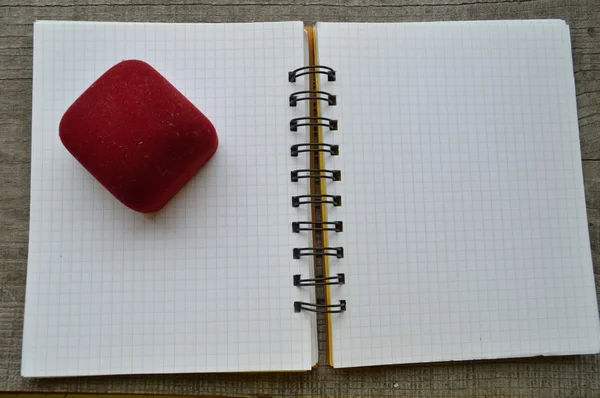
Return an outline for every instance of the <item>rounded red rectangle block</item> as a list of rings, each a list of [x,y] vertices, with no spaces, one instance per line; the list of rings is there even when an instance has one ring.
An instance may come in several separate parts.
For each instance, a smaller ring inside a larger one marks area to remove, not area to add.
[[[161,209],[202,167],[214,154],[218,145],[218,138],[214,127],[207,117],[157,71],[144,61],[128,60],[115,65],[101,76],[71,105],[62,118],[59,128],[60,139],[67,150],[110,192],[127,207],[143,213],[155,212]]]

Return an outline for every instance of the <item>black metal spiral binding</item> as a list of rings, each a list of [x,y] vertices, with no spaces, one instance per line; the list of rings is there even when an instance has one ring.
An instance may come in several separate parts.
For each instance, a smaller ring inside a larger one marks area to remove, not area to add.
[[[296,107],[299,101],[314,100],[319,100],[324,101],[328,103],[328,105],[333,106],[337,104],[337,96],[324,91],[316,90],[305,90],[292,93],[289,98],[289,105],[292,107]],[[304,94],[308,95],[300,97]]]
[[[338,120],[322,117],[313,117],[309,116],[307,117],[303,117],[295,118],[290,120],[290,130],[294,132],[298,130],[298,127],[305,126],[317,126],[328,127],[330,131],[336,131],[338,128]]]
[[[299,222],[292,222],[292,232],[297,233],[301,231],[328,231],[343,232],[343,221],[321,222],[301,221]],[[308,225],[308,227],[304,227],[304,225]]]
[[[346,311],[346,300],[339,300],[339,304],[319,304],[296,301],[294,303],[294,311],[296,312],[307,311],[319,313],[340,313]]]
[[[296,183],[300,179],[310,178],[315,179],[329,179],[333,181],[341,181],[341,170],[316,169],[300,169],[291,171],[291,181]]]
[[[293,276],[293,280],[294,286],[313,286],[336,285],[341,285],[345,284],[345,274],[339,272],[336,276],[328,277],[321,277],[305,279],[302,279],[301,275],[298,274]]]
[[[299,101],[313,101],[313,106],[319,101],[325,102],[330,106],[337,105],[337,96],[324,91],[316,90],[316,83],[311,89],[293,92],[289,97],[289,107],[297,107]],[[326,304],[323,299],[318,299],[316,303],[294,301],[294,311],[299,313],[303,311],[328,314],[346,312],[346,300],[340,300],[338,304]],[[307,179],[341,181],[341,171],[321,168],[296,169],[291,171],[291,182],[297,182],[301,179]],[[338,130],[338,120],[313,115],[305,117],[299,117],[290,120],[290,131],[297,132],[299,127],[306,126],[313,129],[317,127],[325,127],[332,131]],[[343,231],[343,221],[297,221],[292,223],[292,233],[299,233],[305,231],[333,231],[338,233]],[[293,282],[296,287],[339,285],[345,284],[345,276],[342,272],[334,276],[318,275],[313,278],[304,278],[299,274],[293,275]],[[292,206],[330,204],[336,207],[342,205],[341,196],[328,194],[306,194],[292,197]],[[305,256],[311,256],[316,258],[330,256],[340,259],[344,257],[344,247],[304,247],[302,248],[293,248],[293,259],[299,259]],[[339,155],[339,146],[323,143],[303,143],[292,145],[290,149],[290,155],[297,158],[300,153],[308,152],[312,154],[325,153],[335,156]],[[328,81],[336,81],[336,72],[330,67],[316,65],[318,66],[304,66],[288,73],[288,81],[292,83],[300,76],[315,74],[326,74]]]
[[[293,248],[293,259],[299,259],[303,256],[333,256],[339,259],[344,258],[344,251],[343,247],[307,247],[303,248]]]
[[[339,155],[339,145],[334,145],[322,143],[304,143],[302,144],[296,144],[291,146],[290,151],[292,157],[297,157],[299,153],[310,152],[321,152],[328,153],[333,156]]]
[[[342,202],[340,195],[314,194],[307,195],[292,196],[292,207],[298,207],[304,204],[331,204],[335,207],[341,206]]]
[[[305,66],[294,70],[288,73],[288,80],[290,83],[294,83],[298,77],[305,75],[314,74],[323,74],[327,75],[328,81],[336,81],[336,72],[332,68],[325,66],[317,65],[312,66]]]

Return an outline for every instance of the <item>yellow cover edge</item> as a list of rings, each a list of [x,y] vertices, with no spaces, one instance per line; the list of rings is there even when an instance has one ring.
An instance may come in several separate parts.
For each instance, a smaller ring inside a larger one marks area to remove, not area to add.
[[[308,40],[308,64],[310,65],[314,64],[315,54],[315,35],[314,26],[305,26],[304,29],[307,34]],[[314,75],[309,75],[309,85],[308,89],[312,89],[315,84]],[[316,209],[315,205],[311,205],[311,220],[316,220]],[[314,116],[313,105],[314,101],[310,99],[309,106],[309,116]],[[309,194],[316,194],[312,181],[309,185]],[[312,143],[313,137],[312,130],[309,129],[309,138],[308,142]],[[313,364],[312,369],[318,368],[318,355],[317,353],[316,363]],[[313,231],[312,238],[313,246],[315,246],[315,239],[316,241],[315,231]],[[313,169],[313,159],[309,157],[310,161],[309,167]],[[314,262],[312,267],[315,267]],[[318,160],[321,162],[321,159]]]
[[[315,25],[305,27],[308,34],[309,44],[309,59],[310,65],[318,65],[316,27]],[[330,366],[333,366],[331,319],[331,314],[326,313],[327,359]],[[311,83],[315,90],[320,90],[319,81],[319,74],[311,75],[313,79]],[[325,204],[320,204],[322,222],[327,221],[327,208]],[[324,178],[319,180],[320,192],[310,192],[315,194],[319,193],[323,194],[326,193],[326,186]],[[329,277],[329,266],[327,256],[324,256],[323,264],[325,277]],[[324,289],[325,295],[325,303],[330,305],[330,289],[329,285],[325,285]],[[319,164],[314,168],[323,168],[325,161],[323,152],[318,153]],[[317,128],[317,143],[322,143],[322,129],[320,125]],[[328,247],[328,231],[323,231],[323,246]],[[316,106],[316,117],[321,116],[321,112],[320,101],[314,101]],[[317,215],[313,208],[313,221]]]

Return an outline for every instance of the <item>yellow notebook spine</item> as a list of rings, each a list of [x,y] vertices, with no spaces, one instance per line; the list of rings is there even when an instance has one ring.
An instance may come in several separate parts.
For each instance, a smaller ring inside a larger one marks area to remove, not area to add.
[[[326,325],[327,361],[330,366],[333,366],[333,341],[332,336],[331,313],[325,313]],[[309,33],[309,57],[311,65],[317,65],[317,52],[316,31],[315,26],[311,26]],[[324,203],[319,204],[321,220],[325,222],[328,221],[327,214],[327,205]],[[311,106],[315,117],[321,116],[321,106],[320,101],[313,100],[314,106]],[[319,78],[319,74],[312,75],[311,87],[315,90],[320,91]],[[322,126],[316,126],[315,135],[316,143],[323,143]],[[323,274],[326,278],[330,275],[329,270],[329,261],[327,255],[323,259]],[[322,169],[325,163],[324,156],[326,155],[322,152],[318,152],[317,163],[316,168]],[[319,189],[318,194],[326,193],[326,179],[318,179]],[[326,304],[330,304],[330,285],[324,285],[324,298]],[[328,235],[327,231],[322,231],[322,245],[328,248]],[[313,220],[318,220],[316,219],[313,213]],[[317,235],[314,234],[313,240]]]
[[[302,279],[301,275],[294,275],[294,286],[314,286],[316,290],[317,303],[294,302],[294,310],[298,312],[307,311],[322,314],[326,320],[327,338],[327,356],[329,364],[333,365],[331,323],[333,314],[338,314],[346,311],[346,301],[341,299],[338,303],[331,303],[330,286],[345,284],[345,275],[340,273],[330,277],[328,257],[344,258],[343,247],[330,247],[328,243],[328,232],[340,232],[344,229],[341,221],[327,221],[327,206],[341,206],[341,196],[327,193],[326,180],[339,181],[341,177],[341,171],[325,168],[325,153],[333,156],[338,155],[338,147],[323,142],[323,128],[338,130],[337,120],[322,117],[321,106],[334,106],[338,103],[336,95],[320,90],[319,78],[325,78],[329,81],[336,81],[336,72],[330,67],[318,64],[316,44],[316,31],[314,26],[305,27],[307,33],[309,57],[308,64],[290,72],[288,77],[291,84],[303,76],[308,79],[308,89],[294,92],[290,96],[290,106],[297,106],[299,101],[307,101],[309,105],[308,116],[292,119],[290,123],[290,130],[295,131],[304,126],[308,127],[310,142],[291,146],[291,156],[297,156],[301,153],[308,153],[310,161],[307,169],[292,170],[291,175],[293,183],[304,177],[309,180],[310,194],[293,197],[293,206],[310,205],[311,221],[294,222],[292,226],[293,232],[312,231],[312,247],[293,248],[293,256],[296,260],[303,256],[313,256],[316,276],[309,279]]]

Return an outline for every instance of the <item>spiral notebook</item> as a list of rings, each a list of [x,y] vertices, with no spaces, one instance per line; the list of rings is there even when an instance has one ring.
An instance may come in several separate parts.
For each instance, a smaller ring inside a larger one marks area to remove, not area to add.
[[[308,370],[317,364],[317,318],[327,321],[329,364],[343,367],[473,359],[596,353],[600,348],[600,331],[585,207],[569,30],[565,22],[540,20],[379,24],[323,23],[305,28],[301,22],[234,24],[169,24],[70,22],[37,22],[34,27],[34,58],[30,237],[21,374],[31,377],[99,375],[110,374]],[[220,138],[218,153],[163,211],[151,216],[138,214],[120,205],[68,153],[58,140],[57,125],[64,111],[98,76],[121,59],[141,59],[153,65],[213,121]]]

